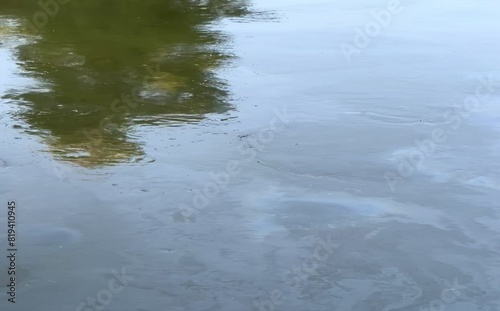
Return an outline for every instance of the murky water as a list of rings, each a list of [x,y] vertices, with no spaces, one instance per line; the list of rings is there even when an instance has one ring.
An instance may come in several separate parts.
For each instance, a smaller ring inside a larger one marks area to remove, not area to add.
[[[500,48],[496,37],[500,5],[494,1],[328,1],[324,0],[232,1],[76,1],[43,7],[32,0],[0,2],[0,206],[0,283],[7,285],[7,201],[16,200],[18,217],[17,304],[7,302],[7,287],[0,291],[1,310],[324,310],[461,310],[500,310],[500,246],[498,202],[500,198],[500,166],[497,159],[500,149]]]

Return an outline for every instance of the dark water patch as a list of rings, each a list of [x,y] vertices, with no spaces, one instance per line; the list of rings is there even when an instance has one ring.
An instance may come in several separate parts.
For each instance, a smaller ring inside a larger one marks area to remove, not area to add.
[[[2,3],[3,10],[11,13],[11,19],[17,21],[16,31],[27,36],[35,31],[37,38],[22,44],[16,49],[15,55],[25,74],[44,85],[45,89],[22,89],[8,91],[5,97],[23,104],[14,115],[16,120],[21,120],[31,128],[30,134],[50,138],[47,149],[55,152],[58,158],[88,167],[125,162],[142,154],[141,141],[130,138],[136,125],[141,124],[174,126],[202,120],[210,113],[223,113],[232,109],[231,95],[226,81],[219,77],[218,72],[232,62],[236,57],[229,51],[231,37],[213,26],[224,18],[242,18],[253,13],[247,1],[159,1],[148,0],[123,3],[116,1],[104,3],[100,1],[73,2],[69,5],[60,5],[59,13],[50,18],[46,26],[38,28],[23,28],[18,22],[30,17],[40,8],[28,1]]]

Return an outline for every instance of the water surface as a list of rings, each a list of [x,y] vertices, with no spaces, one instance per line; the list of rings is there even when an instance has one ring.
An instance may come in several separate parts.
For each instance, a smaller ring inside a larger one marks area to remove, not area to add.
[[[361,46],[355,39],[390,5],[384,1],[259,1],[92,1],[66,3],[40,27],[32,17],[42,9],[32,1],[5,1],[0,4],[0,198],[17,202],[19,218],[18,303],[10,306],[2,290],[0,305],[7,310],[88,310],[87,297],[99,299],[118,272],[126,271],[125,286],[101,306],[110,310],[383,310],[499,310],[500,243],[498,206],[500,183],[498,156],[500,149],[499,123],[500,64],[496,34],[500,5],[493,1],[403,1],[380,31]],[[341,47],[347,44],[358,50],[349,57]],[[0,253],[4,253],[5,230],[0,229]],[[474,109],[463,107],[476,97]],[[6,278],[4,265],[0,264],[2,280]]]

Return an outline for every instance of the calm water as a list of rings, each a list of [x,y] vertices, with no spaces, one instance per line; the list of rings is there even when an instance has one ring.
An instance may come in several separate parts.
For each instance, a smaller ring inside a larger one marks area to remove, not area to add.
[[[500,310],[500,162],[500,52],[498,40],[500,5],[494,1],[368,1],[286,0],[268,1],[156,1],[76,1],[41,8],[34,0],[0,2],[0,202],[1,310],[117,310],[124,311],[191,310],[346,310],[357,311],[424,310]],[[17,304],[7,302],[7,203],[17,201]]]

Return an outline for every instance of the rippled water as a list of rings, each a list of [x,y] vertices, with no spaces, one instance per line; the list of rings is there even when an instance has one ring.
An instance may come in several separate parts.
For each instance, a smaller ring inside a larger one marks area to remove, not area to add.
[[[464,310],[499,310],[500,245],[498,203],[500,198],[499,133],[500,64],[496,34],[500,5],[493,1],[328,1],[324,0],[232,1],[73,1],[62,6],[44,22],[42,8],[34,1],[0,2],[0,201],[16,200],[18,215],[18,303],[8,304],[5,287],[0,294],[1,310],[287,310]],[[0,214],[0,280],[6,281],[6,211]]]

